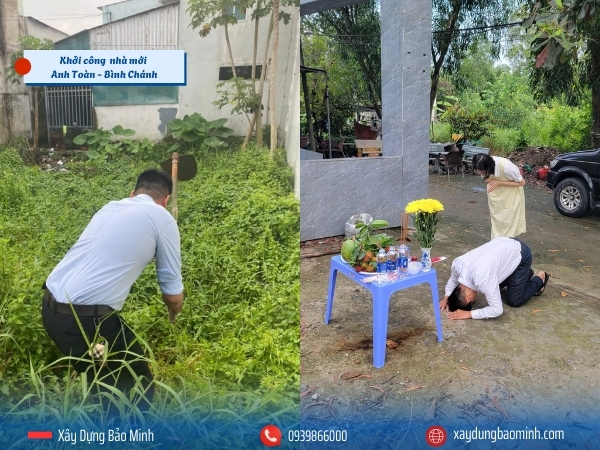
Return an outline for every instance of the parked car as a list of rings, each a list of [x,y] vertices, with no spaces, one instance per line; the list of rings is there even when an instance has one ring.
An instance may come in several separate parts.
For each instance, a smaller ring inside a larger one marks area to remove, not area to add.
[[[550,164],[551,170],[547,173],[546,186],[554,190],[554,203],[556,208],[561,214],[571,217],[580,217],[591,209],[600,209],[600,149],[596,149],[558,155]]]

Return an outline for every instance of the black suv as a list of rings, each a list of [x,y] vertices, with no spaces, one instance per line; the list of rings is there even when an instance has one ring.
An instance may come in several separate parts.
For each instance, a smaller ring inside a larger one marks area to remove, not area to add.
[[[591,209],[600,209],[600,149],[596,149],[558,155],[550,164],[551,170],[548,172],[546,186],[554,190],[554,202],[555,206],[561,214],[571,217],[580,217]]]

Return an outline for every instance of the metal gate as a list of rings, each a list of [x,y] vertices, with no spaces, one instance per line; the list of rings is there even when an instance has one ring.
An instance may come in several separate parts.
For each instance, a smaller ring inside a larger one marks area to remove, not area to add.
[[[69,129],[74,128],[80,130],[93,129],[93,111],[92,86],[45,86],[45,102],[49,139],[55,129],[62,129],[64,125]]]

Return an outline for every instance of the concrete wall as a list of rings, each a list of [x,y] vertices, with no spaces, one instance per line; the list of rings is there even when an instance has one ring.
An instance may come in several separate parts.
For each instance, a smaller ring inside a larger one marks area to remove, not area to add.
[[[10,66],[10,54],[20,50],[18,39],[25,35],[24,21],[19,18],[22,13],[22,5],[16,0],[0,0],[0,145],[13,136],[31,138],[31,119],[30,106],[27,87],[22,83],[11,83],[6,79],[7,73],[6,68]]]
[[[301,241],[344,234],[345,223],[354,214],[367,213],[375,218],[386,220],[390,223],[399,222],[399,209],[400,199],[399,192],[401,175],[398,170],[402,165],[402,157],[371,157],[367,158],[356,158],[301,161],[301,183],[300,187],[301,199]]]
[[[179,86],[94,86],[92,90],[98,127],[109,129],[118,124],[136,131],[135,139],[148,138],[152,140],[160,140],[167,131],[165,119],[169,121],[177,117],[179,90]],[[105,8],[116,8],[120,14],[114,15],[111,22],[89,30],[90,50],[106,50],[110,49],[131,50],[137,49],[150,50],[175,50],[178,46],[179,6],[177,2],[164,7],[160,2],[137,0],[110,5]],[[156,8],[146,12],[149,8]]]
[[[219,82],[219,68],[230,65],[223,26],[212,30],[207,37],[200,37],[199,30],[190,28],[191,18],[187,12],[188,0],[182,0],[180,4],[179,47],[187,52],[188,72],[187,85],[180,87],[179,103],[180,107],[180,116],[197,112],[208,120],[215,120],[219,118],[228,118],[227,126],[233,129],[237,135],[245,135],[250,124],[244,115],[231,115],[232,107],[226,106],[220,109],[212,104],[219,98],[216,87]],[[292,77],[288,73],[292,64],[295,64],[296,56],[294,52],[289,52],[297,45],[298,37],[296,24],[299,19],[297,8],[287,8],[286,11],[293,14],[293,21],[287,25],[280,23],[277,76],[280,81],[277,86],[278,114],[280,118],[288,115],[279,108],[284,108],[291,100],[289,92]],[[235,66],[251,65],[252,61],[254,37],[254,26],[250,18],[251,10],[247,10],[246,19],[228,28]],[[264,18],[260,21],[257,64],[264,65],[263,56],[265,44],[266,32],[268,30],[269,18]],[[263,95],[263,104],[264,108],[263,123],[268,124],[270,115],[268,96],[269,73],[267,75]],[[280,138],[283,142],[284,130],[280,128]],[[284,124],[287,119],[278,123]]]
[[[137,139],[147,138],[151,140],[157,140],[161,139],[166,131],[166,124],[177,117],[177,105],[169,104],[162,105],[138,105],[111,107],[94,107],[97,119],[98,126],[108,130],[117,125],[121,125],[125,128],[133,129],[136,133],[132,138]]]
[[[136,131],[135,139],[147,138],[155,141],[161,139],[167,131],[165,120],[177,118],[179,90],[179,86],[94,86],[92,89],[98,127],[109,129],[118,124]],[[117,12],[109,23],[89,30],[91,50],[104,50],[113,49],[132,50],[136,49],[151,50],[177,50],[178,39],[179,5],[175,3],[164,7],[156,0],[136,0],[118,3],[104,7]],[[160,8],[141,13],[149,9],[158,7]]]
[[[34,36],[40,39],[48,39],[54,42],[61,40],[69,36],[69,35],[63,32],[43,23],[32,17],[24,17],[25,30],[25,34],[28,35]]]
[[[399,226],[400,213],[408,202],[427,196],[429,124],[429,111],[428,104],[430,84],[431,0],[415,0],[411,2],[392,0],[381,0],[382,62],[383,156],[378,158],[340,159],[317,161],[301,161],[301,240],[315,239],[343,234],[345,223],[352,215],[365,212],[377,219],[386,219],[391,226]],[[328,9],[334,2],[337,7],[354,2],[330,0],[301,0],[302,12]]]

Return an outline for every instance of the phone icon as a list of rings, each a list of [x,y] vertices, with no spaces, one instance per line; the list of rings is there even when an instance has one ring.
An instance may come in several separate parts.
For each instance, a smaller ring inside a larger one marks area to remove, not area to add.
[[[281,440],[282,434],[280,429],[277,426],[269,424],[271,425],[267,425],[261,430],[260,435],[261,442],[266,446],[270,447],[277,446],[281,446]]]

